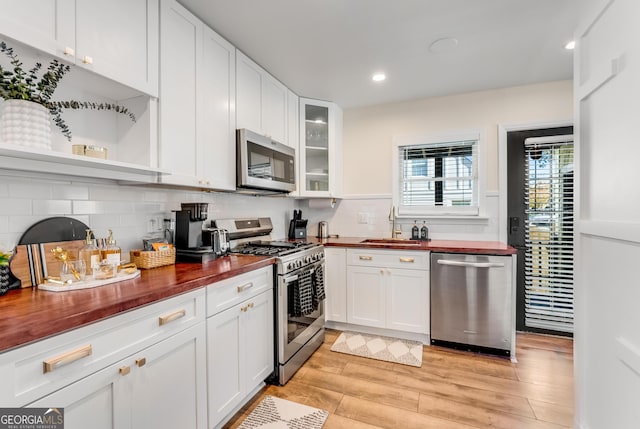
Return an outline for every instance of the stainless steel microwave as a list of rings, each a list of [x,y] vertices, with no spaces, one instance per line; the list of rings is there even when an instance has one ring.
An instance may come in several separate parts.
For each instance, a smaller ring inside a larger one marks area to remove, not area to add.
[[[237,187],[283,192],[291,192],[296,190],[295,171],[295,149],[273,140],[269,138],[246,129],[238,129],[237,134]]]

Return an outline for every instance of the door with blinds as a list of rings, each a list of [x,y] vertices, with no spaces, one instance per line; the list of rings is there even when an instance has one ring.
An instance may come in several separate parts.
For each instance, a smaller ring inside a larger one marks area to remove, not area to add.
[[[508,210],[509,244],[518,249],[517,309],[517,330],[571,335],[573,331],[573,256],[574,252],[573,243],[574,224],[573,217],[573,144],[572,127],[563,127],[558,129],[537,130],[509,133],[508,138]]]

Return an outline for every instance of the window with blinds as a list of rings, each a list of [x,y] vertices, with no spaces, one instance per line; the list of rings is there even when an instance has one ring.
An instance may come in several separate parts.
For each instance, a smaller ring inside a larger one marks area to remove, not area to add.
[[[409,215],[440,214],[477,215],[479,211],[478,200],[477,148],[478,140],[464,140],[458,141],[398,146],[398,169],[399,175],[398,188],[398,211],[400,215],[405,214]]]
[[[525,262],[525,326],[564,332],[573,332],[574,309],[573,304],[573,277],[574,257],[573,240],[574,228],[573,205],[574,199],[573,176],[573,136],[556,136],[526,139],[525,144]]]

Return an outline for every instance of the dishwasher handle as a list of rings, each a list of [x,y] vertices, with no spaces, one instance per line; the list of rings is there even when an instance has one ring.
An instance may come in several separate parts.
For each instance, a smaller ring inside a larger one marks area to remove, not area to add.
[[[500,268],[505,266],[505,263],[485,262],[469,262],[459,261],[445,260],[441,259],[437,260],[437,264],[441,265],[456,266],[462,267],[485,268]]]

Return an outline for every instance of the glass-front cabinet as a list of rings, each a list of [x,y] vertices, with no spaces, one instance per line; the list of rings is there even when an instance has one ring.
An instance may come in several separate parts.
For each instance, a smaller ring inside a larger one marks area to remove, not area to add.
[[[342,174],[341,142],[342,138],[342,111],[336,104],[312,99],[300,98],[300,115],[301,119],[300,134],[300,148],[299,153],[300,177],[298,183],[300,196],[315,197],[337,197],[341,194]]]

